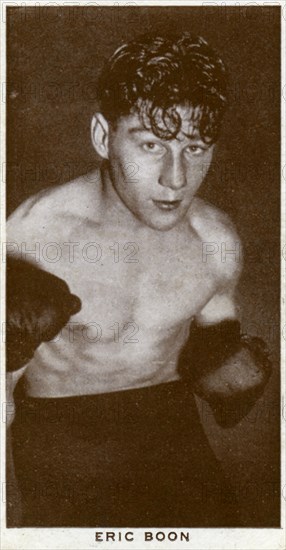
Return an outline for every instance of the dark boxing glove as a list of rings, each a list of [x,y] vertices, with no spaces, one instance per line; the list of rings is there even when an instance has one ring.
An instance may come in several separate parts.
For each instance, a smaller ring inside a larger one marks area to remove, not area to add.
[[[7,371],[13,371],[24,366],[33,355],[37,347],[43,342],[53,339],[67,323],[70,317],[81,309],[81,303],[79,298],[71,293],[67,284],[61,279],[25,261],[7,256],[7,280],[6,285],[7,295],[6,318],[6,339]]]
[[[262,394],[271,374],[272,369],[265,343],[259,338],[241,334],[239,320],[227,320],[216,324],[207,326],[200,326],[193,322],[190,328],[189,337],[180,355],[178,369],[182,379],[190,384],[194,392],[210,404],[217,422],[224,427],[229,427],[234,425],[249,412],[253,405]]]

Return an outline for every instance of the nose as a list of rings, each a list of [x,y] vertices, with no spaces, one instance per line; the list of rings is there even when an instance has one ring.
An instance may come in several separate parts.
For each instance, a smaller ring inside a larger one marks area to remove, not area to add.
[[[164,158],[163,164],[160,173],[158,180],[160,185],[170,188],[174,190],[178,190],[186,185],[186,177],[184,165],[182,159],[178,157],[170,157],[168,158]]]

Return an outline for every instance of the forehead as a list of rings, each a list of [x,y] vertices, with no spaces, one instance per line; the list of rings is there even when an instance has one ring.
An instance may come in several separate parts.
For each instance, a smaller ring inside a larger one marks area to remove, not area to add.
[[[194,139],[200,138],[199,130],[197,126],[200,114],[200,110],[198,107],[194,108],[190,106],[176,106],[176,113],[181,117],[181,127],[180,131],[176,137],[178,139],[183,139],[187,137],[190,137]],[[136,112],[129,115],[121,117],[118,121],[117,126],[117,130],[121,132],[126,132],[132,139],[132,136],[138,136],[142,135],[142,138],[147,133],[157,137],[153,132],[148,123],[147,117],[145,125]],[[164,121],[162,115],[162,111],[158,110],[155,120],[159,127],[165,130]]]

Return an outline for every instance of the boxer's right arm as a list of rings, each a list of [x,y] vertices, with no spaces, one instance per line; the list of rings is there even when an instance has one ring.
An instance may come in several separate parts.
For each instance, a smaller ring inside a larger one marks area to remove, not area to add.
[[[37,212],[39,201],[38,195],[35,197],[30,197],[19,206],[8,218],[6,226],[6,253],[24,259],[36,262],[40,259],[37,256],[37,242],[42,231],[42,226],[46,224],[41,218],[40,212]]]
[[[6,343],[7,372],[19,369],[31,359],[36,349],[42,342],[52,340],[67,323],[72,315],[78,312],[82,306],[78,297],[70,293],[69,287],[63,280],[24,261],[7,256],[7,276],[6,281],[7,297],[6,320]]]

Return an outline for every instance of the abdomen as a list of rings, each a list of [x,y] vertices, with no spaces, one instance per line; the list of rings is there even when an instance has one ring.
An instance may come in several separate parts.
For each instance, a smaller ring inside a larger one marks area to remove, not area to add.
[[[177,358],[185,337],[185,331],[181,329],[173,334],[157,331],[157,334],[150,334],[146,331],[136,331],[136,324],[130,323],[125,332],[116,334],[117,326],[114,327],[114,334],[106,341],[96,330],[88,332],[74,331],[72,335],[65,330],[65,335],[61,334],[57,341],[42,344],[36,352],[34,357],[30,362],[25,373],[28,395],[36,397],[49,397],[105,393],[127,389],[149,386],[178,379],[177,368]]]

